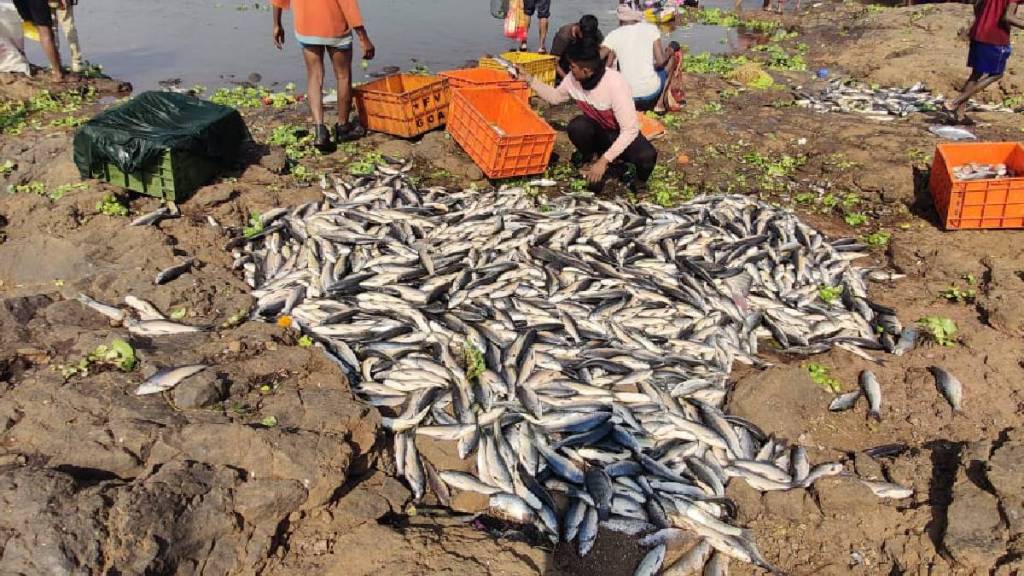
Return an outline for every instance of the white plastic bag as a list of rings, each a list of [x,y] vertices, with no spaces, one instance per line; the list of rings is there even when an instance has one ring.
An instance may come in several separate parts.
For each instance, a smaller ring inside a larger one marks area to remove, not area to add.
[[[24,54],[24,44],[21,18],[13,4],[8,2],[0,2],[0,72],[9,72],[30,74],[29,64]]]

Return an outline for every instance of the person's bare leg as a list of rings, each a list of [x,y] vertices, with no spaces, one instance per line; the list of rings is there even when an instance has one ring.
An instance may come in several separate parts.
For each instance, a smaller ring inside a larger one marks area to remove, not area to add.
[[[74,6],[69,2],[64,10],[57,10],[57,16],[60,28],[67,43],[71,57],[71,61],[70,65],[72,72],[82,72],[84,61],[82,55],[74,14]]]
[[[539,20],[539,34],[540,48],[539,52],[546,53],[547,39],[549,28],[549,18],[543,18]]]
[[[307,97],[313,118],[314,124],[319,125],[323,124],[323,106],[322,97],[324,70],[323,65],[324,46],[303,46],[303,54],[307,72]]]
[[[956,99],[946,104],[946,110],[952,113],[957,120],[962,120],[969,100],[975,95],[981,92],[995,82],[1001,79],[1003,75],[993,75],[973,73],[965,84],[961,93]]]
[[[54,80],[59,82],[64,80],[64,76],[61,65],[60,56],[56,43],[52,27],[38,26],[37,28],[41,44],[43,51],[50,63],[52,76]]]
[[[532,19],[532,16],[527,16],[525,23],[525,35],[521,43],[520,50],[525,51],[528,49],[527,44],[527,40],[529,35],[530,27]]]
[[[352,48],[346,50],[334,49],[328,49],[337,84],[337,91],[338,123],[343,125],[349,122],[352,106],[352,96],[351,67],[353,55]]]

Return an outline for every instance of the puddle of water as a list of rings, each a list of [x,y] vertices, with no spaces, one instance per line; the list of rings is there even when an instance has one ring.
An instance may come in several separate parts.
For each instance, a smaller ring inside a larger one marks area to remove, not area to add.
[[[271,43],[269,0],[252,1],[218,0],[89,0],[78,5],[76,16],[85,58],[100,64],[109,75],[132,82],[137,90],[153,89],[161,79],[180,78],[183,85],[202,84],[210,87],[224,85],[234,79],[244,80],[253,72],[261,74],[264,84],[294,82],[301,87],[306,79],[296,43],[289,32],[284,53],[275,49]],[[462,0],[433,0],[429,2],[409,2],[405,0],[369,0],[361,3],[367,27],[377,47],[377,58],[365,72],[355,66],[354,75],[359,79],[388,65],[409,69],[414,59],[434,72],[459,67],[485,53],[497,53],[511,48],[514,44],[502,36],[502,22],[490,16],[488,3]],[[691,25],[663,28],[668,38],[689,46],[691,52],[723,53],[743,49],[751,41],[735,31],[715,26]],[[595,13],[606,32],[616,27],[612,0],[553,0],[550,38],[559,25],[576,20],[582,13]],[[35,63],[45,63],[38,45],[28,41],[29,57]],[[732,1],[712,0],[701,5],[732,9]],[[744,0],[744,9],[756,14],[760,0]],[[530,47],[536,47],[536,29],[531,30]]]

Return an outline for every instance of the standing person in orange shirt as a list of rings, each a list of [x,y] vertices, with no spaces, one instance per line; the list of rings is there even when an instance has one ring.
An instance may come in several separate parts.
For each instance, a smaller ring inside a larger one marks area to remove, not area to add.
[[[298,0],[294,7],[295,36],[302,49],[307,70],[308,86],[308,99],[314,122],[314,145],[322,149],[331,145],[331,135],[324,122],[322,96],[324,73],[324,52],[329,55],[337,81],[338,99],[338,122],[335,126],[334,140],[339,143],[357,139],[365,135],[365,128],[356,121],[351,121],[352,93],[351,71],[353,56],[353,30],[360,42],[364,59],[369,60],[375,56],[375,48],[364,27],[357,0]],[[273,40],[278,49],[284,48],[285,36],[281,22],[282,10],[290,8],[291,0],[273,0]]]

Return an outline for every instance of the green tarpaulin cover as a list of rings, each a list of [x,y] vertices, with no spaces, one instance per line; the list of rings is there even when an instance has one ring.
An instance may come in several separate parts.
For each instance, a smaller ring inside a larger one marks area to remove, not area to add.
[[[238,159],[242,143],[249,139],[249,133],[241,116],[235,109],[211,103],[189,95],[166,92],[146,92],[123,104],[103,112],[84,124],[77,132],[74,141],[74,160],[83,178],[90,177],[92,168],[106,162],[112,163],[125,173],[136,172],[168,151],[183,151],[221,162],[232,162]]]

